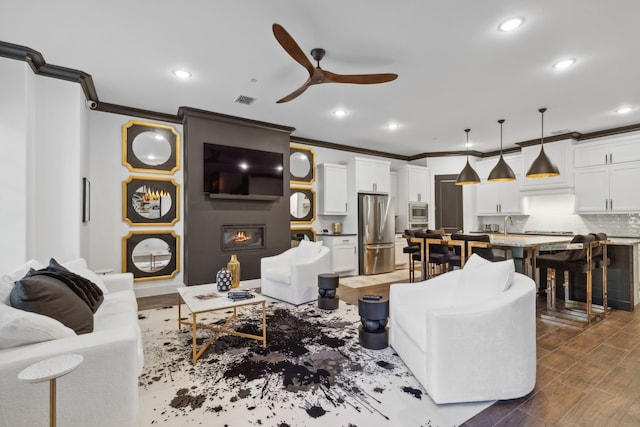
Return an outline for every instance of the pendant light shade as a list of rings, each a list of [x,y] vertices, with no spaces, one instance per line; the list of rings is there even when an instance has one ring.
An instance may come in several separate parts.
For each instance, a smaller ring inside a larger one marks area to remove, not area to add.
[[[547,108],[542,108],[538,110],[541,114],[541,149],[539,154],[530,167],[526,175],[527,178],[539,178],[559,176],[560,174],[557,167],[547,156],[544,150],[544,136],[544,113]]]
[[[511,167],[507,164],[503,157],[502,150],[502,127],[505,120],[501,119],[497,121],[500,125],[500,157],[497,164],[491,171],[488,177],[488,181],[493,182],[514,181],[516,177]]]
[[[458,176],[456,181],[456,185],[476,184],[480,183],[480,179],[477,173],[472,167],[469,162],[468,136],[471,129],[465,129],[466,135],[467,159],[466,165],[465,166]]]

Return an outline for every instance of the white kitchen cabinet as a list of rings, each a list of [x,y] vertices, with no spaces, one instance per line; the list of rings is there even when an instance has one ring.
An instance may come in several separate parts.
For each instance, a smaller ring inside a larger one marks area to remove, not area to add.
[[[531,146],[523,147],[521,151],[522,157],[522,183],[520,189],[522,191],[554,190],[552,192],[558,192],[558,190],[570,190],[573,186],[574,181],[572,147],[572,140],[564,140],[544,144],[544,149],[546,154],[553,163],[559,168],[560,176],[541,178],[526,178],[526,174],[532,164],[539,154],[541,149],[540,144],[536,144]]]
[[[319,192],[318,215],[347,215],[347,168],[345,165],[324,163],[317,166]]]
[[[409,203],[414,202],[430,203],[430,190],[431,186],[429,169],[423,166],[411,165],[404,165],[397,170],[398,176],[398,197],[397,226],[400,230],[409,228]]]
[[[357,235],[318,235],[317,240],[323,242],[323,245],[329,247],[330,251],[330,268],[332,273],[348,275],[357,275],[358,262],[356,249],[357,245]]]
[[[503,182],[488,182],[487,179],[490,172],[497,163],[498,158],[487,160],[483,160],[476,163],[476,170],[481,179],[481,183],[472,187],[476,189],[476,215],[491,215],[502,214],[521,215],[527,213],[526,204],[521,195],[520,190],[522,182],[521,169],[521,158],[518,154],[514,156],[504,156],[505,160],[513,170],[516,175],[516,180]]]
[[[405,237],[401,234],[395,234],[395,268],[400,269],[406,267],[408,263],[408,254],[404,254],[404,249],[407,245],[407,241]]]
[[[626,163],[592,167],[576,168],[575,173],[575,209],[577,213],[613,213],[636,212],[640,211],[640,194],[635,186],[640,182],[640,162]]]
[[[574,167],[576,168],[633,162],[640,161],[640,136],[634,136],[632,137],[599,139],[598,141],[594,142],[585,143],[575,147],[574,152]]]
[[[429,189],[429,173],[427,168],[418,166],[409,165],[402,167],[406,170],[407,178],[407,187],[406,187],[408,202],[418,201],[419,202],[428,202],[430,194]]]
[[[390,179],[390,162],[366,158],[355,157],[349,164],[355,169],[356,190],[358,192],[388,194],[391,186]]]

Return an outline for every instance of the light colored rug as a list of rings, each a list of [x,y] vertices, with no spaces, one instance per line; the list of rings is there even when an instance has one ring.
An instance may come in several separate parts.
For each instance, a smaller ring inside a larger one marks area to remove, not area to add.
[[[388,273],[384,273],[372,275],[367,275],[347,277],[342,277],[338,280],[340,285],[352,288],[360,288],[375,285],[389,283],[409,282],[409,269],[401,269]],[[417,278],[421,274],[417,270],[416,274]]]
[[[322,311],[313,304],[295,307],[279,302],[270,302],[268,306],[267,325],[268,348],[264,349],[259,341],[226,335],[216,340],[194,367],[191,361],[191,328],[177,329],[177,306],[140,312],[140,324],[144,335],[145,367],[140,379],[140,426],[269,426],[280,427],[347,426],[351,427],[402,426],[457,426],[487,407],[493,402],[450,405],[435,405],[392,349],[368,350],[358,345],[359,318],[357,307],[341,302],[338,311]],[[233,324],[235,329],[250,333],[258,332],[261,314],[258,307],[244,308]],[[220,315],[209,314],[206,321],[220,324]],[[206,331],[197,341],[201,341],[207,336]]]

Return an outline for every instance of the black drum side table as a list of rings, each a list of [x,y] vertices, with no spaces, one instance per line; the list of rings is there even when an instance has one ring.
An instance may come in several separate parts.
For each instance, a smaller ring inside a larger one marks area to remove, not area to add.
[[[319,296],[318,297],[318,308],[326,310],[334,310],[338,308],[339,304],[339,299],[336,294],[336,290],[339,285],[339,275],[335,274],[330,274],[319,274],[317,279]]]
[[[377,350],[386,348],[388,344],[387,320],[389,312],[389,302],[387,298],[377,295],[364,295],[359,297],[358,302],[358,307],[361,320],[361,325],[359,329],[359,341],[361,346],[370,349]]]

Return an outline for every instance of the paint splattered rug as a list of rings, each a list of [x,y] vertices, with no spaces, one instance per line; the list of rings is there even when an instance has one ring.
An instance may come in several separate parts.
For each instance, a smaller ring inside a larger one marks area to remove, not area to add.
[[[177,328],[177,306],[141,311],[139,315],[145,345],[145,367],[139,381],[140,403],[140,426],[263,426],[286,427],[340,426],[359,427],[392,426],[453,426],[461,424],[492,403],[435,405],[392,349],[368,350],[360,347],[358,337],[359,317],[355,306],[341,302],[338,311],[322,311],[314,304],[296,307],[278,302],[269,302],[267,306],[267,349],[259,341],[223,334],[202,356],[195,367],[192,363],[192,340],[190,327]],[[233,329],[246,333],[261,334],[261,308],[252,306],[239,309],[239,317],[232,322]],[[200,316],[201,322],[220,325],[229,313],[220,312]],[[206,329],[198,338],[199,345],[211,335]]]

